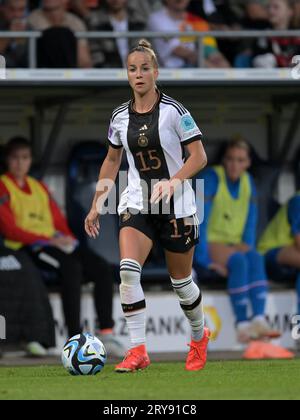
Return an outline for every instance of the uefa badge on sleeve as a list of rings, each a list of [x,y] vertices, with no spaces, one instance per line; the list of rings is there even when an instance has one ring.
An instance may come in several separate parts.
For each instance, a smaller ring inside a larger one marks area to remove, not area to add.
[[[196,126],[196,124],[194,120],[191,115],[185,115],[187,116],[183,116],[181,120],[181,125],[184,132],[188,132],[194,130]]]
[[[0,55],[0,80],[5,80],[6,78],[6,61],[4,56]]]

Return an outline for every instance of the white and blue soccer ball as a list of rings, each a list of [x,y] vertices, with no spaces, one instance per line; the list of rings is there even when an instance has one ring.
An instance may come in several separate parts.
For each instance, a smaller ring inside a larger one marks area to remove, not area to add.
[[[96,337],[90,334],[80,334],[69,339],[65,345],[62,352],[62,363],[66,370],[73,376],[88,375],[95,375],[101,372],[105,365],[107,358],[107,354],[103,343]]]

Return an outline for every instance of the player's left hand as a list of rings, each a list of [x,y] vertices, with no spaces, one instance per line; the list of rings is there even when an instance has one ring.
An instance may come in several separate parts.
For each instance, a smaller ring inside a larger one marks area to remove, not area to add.
[[[168,204],[169,203],[177,188],[182,184],[180,180],[178,179],[173,179],[171,180],[167,180],[158,182],[154,187],[152,195],[150,201],[151,204],[157,204],[166,197],[166,204]]]

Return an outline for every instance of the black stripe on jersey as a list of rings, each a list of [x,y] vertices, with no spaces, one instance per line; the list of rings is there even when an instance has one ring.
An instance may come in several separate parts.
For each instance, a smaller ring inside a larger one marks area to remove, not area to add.
[[[187,109],[179,102],[172,98],[164,94],[163,96],[163,100],[164,99],[171,102],[175,103],[182,111],[183,112],[185,113],[183,114],[187,114],[189,113]]]
[[[116,116],[117,115],[121,112],[126,109],[126,106],[124,105],[120,107],[115,110],[114,111],[112,114],[112,115],[111,119],[114,120]]]
[[[164,98],[168,99],[176,103],[184,110],[185,110],[186,113],[188,113],[187,109],[184,106],[184,105],[175,99],[165,94],[163,94]]]
[[[123,148],[123,145],[118,145],[120,146],[113,144],[108,138],[107,142],[108,140],[108,145],[115,149],[119,149]]]
[[[112,112],[112,116],[113,115],[120,110],[120,109],[125,107],[129,105],[130,101],[127,102],[122,104],[113,110],[115,111]]]
[[[112,115],[111,121],[113,122],[117,116],[118,115],[123,112],[128,108],[130,102],[126,102],[128,103],[124,104],[115,110]]]
[[[119,110],[119,111],[114,114],[114,116],[112,116],[111,121],[111,122],[115,122],[114,121],[118,115],[124,112],[125,110],[126,112],[127,107],[123,107],[125,108]]]
[[[195,136],[182,142],[181,144],[184,146],[191,144],[194,142],[198,141],[202,141],[203,137],[200,135],[196,135],[198,136]]]
[[[164,99],[162,99],[161,103],[165,104],[166,105],[172,106],[177,110],[181,117],[182,116],[186,114],[186,113],[181,110],[178,105],[174,102],[170,102]]]
[[[160,111],[159,102],[153,111],[145,114],[138,114],[131,109],[129,113],[129,122],[127,136],[128,146],[134,160],[135,166],[141,179],[145,181],[148,187],[148,192],[143,187],[143,198],[144,208],[151,212],[151,208],[157,209],[161,215],[162,201],[159,205],[159,207],[150,204],[150,198],[152,194],[152,181],[155,180],[169,179],[171,178],[165,154],[161,143],[159,127]],[[139,139],[141,135],[147,138],[148,142],[147,146],[143,147],[139,144]],[[172,197],[170,204],[170,215],[174,215],[174,197]],[[143,127],[146,126],[148,127],[144,132]],[[159,166],[157,169],[156,167],[159,160]]]

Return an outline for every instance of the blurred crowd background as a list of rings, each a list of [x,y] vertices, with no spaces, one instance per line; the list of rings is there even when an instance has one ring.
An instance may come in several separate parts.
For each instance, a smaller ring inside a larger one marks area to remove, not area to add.
[[[132,46],[136,44],[136,40],[124,38],[110,39],[79,39],[73,34],[86,31],[113,32],[148,31],[165,33],[172,32],[183,33],[193,31],[199,32],[212,30],[223,31],[262,30],[268,29],[279,30],[300,29],[300,0],[0,0],[0,31],[27,31],[36,30],[44,32],[37,45],[37,58],[38,68],[119,68],[125,65],[127,55]],[[203,38],[204,54],[203,66],[210,68],[245,68],[254,67],[265,68],[290,67],[292,57],[300,53],[300,37],[286,38],[282,37],[245,39],[237,37],[222,39],[208,36]],[[153,40],[162,68],[194,68],[199,66],[197,46],[197,39],[183,35],[177,38],[160,38]],[[0,36],[0,54],[4,55],[9,68],[28,68],[28,40],[19,38],[7,39]]]

